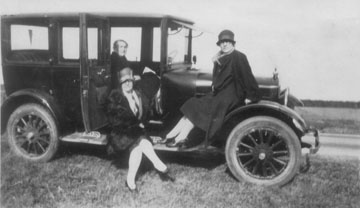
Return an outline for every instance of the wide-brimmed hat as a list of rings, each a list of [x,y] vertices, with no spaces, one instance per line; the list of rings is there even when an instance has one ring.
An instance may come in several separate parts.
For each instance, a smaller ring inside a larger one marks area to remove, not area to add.
[[[127,67],[128,68],[125,68],[118,72],[119,73],[118,76],[120,84],[121,84],[127,81],[133,81],[135,80],[133,76],[132,70],[131,69]]]
[[[218,36],[218,40],[216,44],[219,45],[223,42],[226,41],[232,42],[234,44],[237,42],[234,39],[234,33],[232,31],[228,30],[223,30]]]

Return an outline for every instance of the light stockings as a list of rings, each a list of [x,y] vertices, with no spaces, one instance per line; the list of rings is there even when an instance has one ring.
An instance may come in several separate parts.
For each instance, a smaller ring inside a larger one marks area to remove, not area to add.
[[[182,127],[184,126],[185,120],[187,118],[183,117],[182,117],[175,126],[166,136],[166,138],[173,138],[177,136],[180,132]]]
[[[138,146],[137,146],[130,152],[129,161],[129,167],[127,177],[127,182],[128,186],[132,189],[135,189],[136,187],[135,180],[136,174],[139,168],[141,162],[142,156],[142,152],[140,147]]]
[[[151,143],[147,140],[146,139],[142,139],[139,143],[139,145],[134,148],[131,152],[129,158],[129,168],[127,178],[127,183],[129,187],[133,189],[136,187],[135,180],[136,174],[139,168],[142,158],[142,154],[144,153],[149,159],[153,164],[155,168],[156,169],[161,172],[164,172],[167,168],[167,167],[159,158],[156,154]]]
[[[182,117],[176,125],[166,136],[166,138],[174,138],[175,136],[175,142],[179,142],[180,141],[185,140],[190,132],[194,127],[193,123],[188,119],[186,117]]]

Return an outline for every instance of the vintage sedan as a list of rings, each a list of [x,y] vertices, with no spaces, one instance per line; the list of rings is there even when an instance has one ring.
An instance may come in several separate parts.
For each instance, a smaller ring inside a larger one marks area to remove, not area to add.
[[[167,15],[150,15],[111,13],[56,13],[54,14],[37,14],[5,15],[1,17],[2,64],[4,81],[7,98],[1,107],[2,130],[6,130],[10,146],[17,155],[32,161],[49,161],[55,156],[61,142],[74,142],[98,145],[108,145],[107,135],[109,131],[108,122],[103,109],[104,98],[108,95],[111,77],[110,68],[111,43],[118,38],[125,39],[130,43],[132,49],[128,56],[131,66],[137,74],[142,74],[145,67],[152,69],[160,79],[160,90],[154,98],[150,120],[152,137],[154,141],[171,127],[180,116],[179,107],[191,96],[202,96],[211,90],[211,75],[193,67],[196,57],[192,52],[193,43],[201,33],[191,20]],[[262,98],[260,102],[237,107],[227,114],[223,127],[217,133],[214,139],[209,140],[205,134],[199,134],[203,142],[185,150],[180,150],[155,143],[155,148],[160,151],[219,151],[225,153],[227,163],[230,170],[237,179],[267,186],[284,184],[291,180],[299,170],[302,157],[301,148],[308,148],[311,153],[316,153],[319,147],[318,131],[309,127],[301,117],[291,108],[302,103],[289,93],[289,89],[281,90],[277,74],[267,78],[256,77],[261,90]],[[314,135],[314,142],[310,144],[302,143],[302,137],[308,133]]]

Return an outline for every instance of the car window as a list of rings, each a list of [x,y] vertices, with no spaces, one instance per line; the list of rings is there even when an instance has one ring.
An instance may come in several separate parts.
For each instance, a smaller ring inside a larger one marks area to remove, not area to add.
[[[11,50],[23,50],[32,49],[47,50],[49,49],[48,32],[48,28],[46,27],[27,25],[11,25]]]
[[[63,50],[62,57],[64,59],[74,59],[78,60],[80,56],[79,47],[79,28],[77,27],[63,27],[62,30],[62,38],[63,36],[62,45]],[[96,28],[88,28],[88,55],[89,59],[97,59],[98,53],[98,40],[97,42],[98,36],[98,29]]]
[[[28,63],[47,62],[49,59],[49,34],[48,27],[44,26],[30,25],[14,24],[10,26],[10,50],[7,55],[6,60],[13,61],[27,62]]]
[[[160,62],[160,58],[161,42],[161,32],[159,27],[155,27],[157,28],[153,28],[153,55],[152,60],[155,62]]]
[[[128,47],[127,54],[126,56],[129,61],[140,61],[141,57],[141,38],[142,28],[140,27],[112,27],[111,30],[111,45],[117,40],[120,39],[124,40],[128,43]],[[111,46],[111,52],[113,50]]]
[[[79,50],[79,28],[77,27],[63,27],[62,30],[62,53],[63,59],[79,59],[80,55]]]
[[[174,23],[170,24],[170,25],[168,29],[168,63],[181,63],[187,61],[185,60],[188,55],[188,47],[189,35],[190,29],[187,28],[174,22]]]

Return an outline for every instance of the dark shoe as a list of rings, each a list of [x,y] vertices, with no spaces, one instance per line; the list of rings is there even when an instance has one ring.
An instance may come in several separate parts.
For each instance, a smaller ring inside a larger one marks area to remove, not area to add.
[[[179,143],[178,149],[181,150],[185,150],[190,148],[191,147],[192,147],[186,139],[185,141],[180,144]]]
[[[179,147],[183,145],[186,141],[187,139],[177,142],[176,143],[175,138],[173,141],[166,144],[167,147],[173,147],[171,148],[175,147]]]
[[[139,191],[136,186],[134,189],[130,188],[127,182],[128,181],[125,181],[125,185],[128,189],[130,192],[134,193],[138,193]]]
[[[158,143],[162,144],[166,144],[171,143],[175,141],[175,138],[166,138],[162,140]]]
[[[160,177],[162,181],[169,181],[173,182],[175,181],[175,177],[171,175],[171,174],[168,168],[163,172],[157,170],[157,173],[158,171]]]

